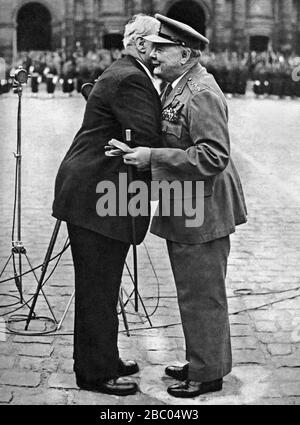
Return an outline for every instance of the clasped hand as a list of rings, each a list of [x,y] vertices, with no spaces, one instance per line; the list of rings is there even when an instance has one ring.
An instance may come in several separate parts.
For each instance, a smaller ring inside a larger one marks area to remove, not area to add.
[[[125,164],[135,166],[138,170],[143,171],[150,169],[151,148],[145,147],[141,147],[131,148],[127,145],[121,142],[115,140],[111,140],[105,147],[105,154],[108,156],[122,156]]]
[[[123,159],[125,164],[135,166],[138,170],[143,171],[150,169],[150,167],[151,149],[147,147],[136,147],[138,148],[133,148],[134,153],[130,153],[123,155]]]

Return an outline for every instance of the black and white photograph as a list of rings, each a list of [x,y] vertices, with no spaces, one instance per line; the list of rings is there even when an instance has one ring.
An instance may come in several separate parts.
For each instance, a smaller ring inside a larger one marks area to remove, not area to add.
[[[0,0],[0,406],[90,406],[96,421],[116,420],[129,423],[141,420],[201,420],[203,406],[298,406],[300,400],[300,0]]]

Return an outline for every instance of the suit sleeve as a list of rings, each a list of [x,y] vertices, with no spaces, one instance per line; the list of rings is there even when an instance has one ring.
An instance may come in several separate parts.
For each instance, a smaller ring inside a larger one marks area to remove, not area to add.
[[[230,144],[227,119],[227,109],[220,97],[213,92],[208,90],[203,90],[192,97],[188,105],[187,123],[192,146],[185,150],[181,149],[163,148],[151,150],[151,163],[152,179],[157,180],[205,180],[221,173],[228,165],[230,153]]]
[[[155,99],[156,94],[155,89],[152,90],[149,83],[145,81],[146,76],[134,74],[122,80],[118,88],[115,93],[115,98],[111,100],[112,110],[116,117],[122,128],[122,134],[125,135],[125,129],[132,129],[132,136],[133,146],[139,146],[154,147],[161,146],[161,132],[160,109],[159,98]]]

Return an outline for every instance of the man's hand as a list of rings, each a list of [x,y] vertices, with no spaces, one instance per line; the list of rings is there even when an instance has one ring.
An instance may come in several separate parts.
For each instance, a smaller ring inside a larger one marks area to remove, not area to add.
[[[131,153],[134,151],[128,145],[116,139],[111,139],[104,147],[106,156],[116,157],[117,156],[121,156],[125,153]]]
[[[139,171],[145,171],[150,169],[151,149],[147,147],[136,147],[138,148],[133,148],[134,153],[131,153],[123,155],[124,164],[136,166]]]

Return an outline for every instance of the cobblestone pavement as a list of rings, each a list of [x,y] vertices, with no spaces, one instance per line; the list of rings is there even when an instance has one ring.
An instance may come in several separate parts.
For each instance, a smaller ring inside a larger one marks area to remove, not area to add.
[[[12,310],[23,306],[3,307],[18,300],[14,281],[1,283],[0,320],[0,403],[13,405],[26,404],[80,404],[115,405],[144,404],[149,405],[172,404],[300,404],[300,220],[298,211],[300,204],[300,176],[298,172],[300,162],[299,135],[300,131],[299,102],[286,100],[255,100],[250,93],[246,99],[229,99],[232,152],[242,179],[249,211],[249,224],[240,227],[233,237],[227,282],[232,338],[234,367],[232,373],[226,377],[223,391],[189,400],[173,399],[167,395],[166,388],[172,381],[164,375],[164,367],[173,362],[184,363],[184,344],[175,295],[175,290],[164,241],[148,234],[144,245],[139,246],[140,292],[153,326],[151,329],[140,304],[139,315],[135,314],[130,297],[126,307],[126,315],[129,322],[130,336],[120,332],[120,350],[123,358],[136,358],[142,369],[136,376],[141,391],[138,395],[122,398],[78,390],[72,371],[72,346],[73,302],[58,333],[39,336],[21,335],[8,332],[7,327],[22,333],[25,322],[15,321],[8,324],[4,320],[13,319]],[[23,169],[22,236],[30,262],[35,266],[42,262],[56,221],[51,216],[54,180],[59,164],[82,120],[84,101],[79,95],[67,99],[59,93],[54,101],[41,94],[39,99],[32,99],[26,90],[23,101]],[[17,97],[11,94],[0,97],[1,154],[0,221],[0,259],[3,266],[10,253],[15,159],[12,154],[16,149],[16,123]],[[52,317],[46,301],[51,305],[56,319],[60,321],[73,292],[73,271],[70,253],[67,250],[50,280],[46,282],[35,309],[38,316]],[[23,278],[24,297],[27,301],[34,294],[36,282],[31,274]],[[33,320],[30,325],[31,332],[48,330],[51,324],[44,320]],[[132,291],[130,277],[125,269],[123,286],[125,302]],[[62,248],[66,237],[66,230],[63,224],[54,250],[55,254]],[[1,279],[11,277],[13,272],[11,261]],[[13,314],[28,316],[28,308],[24,306]],[[159,305],[155,313],[157,298],[158,290],[160,294]],[[125,328],[120,314],[120,331]],[[24,257],[24,270],[29,269]],[[49,272],[53,269],[54,261],[49,268]]]

